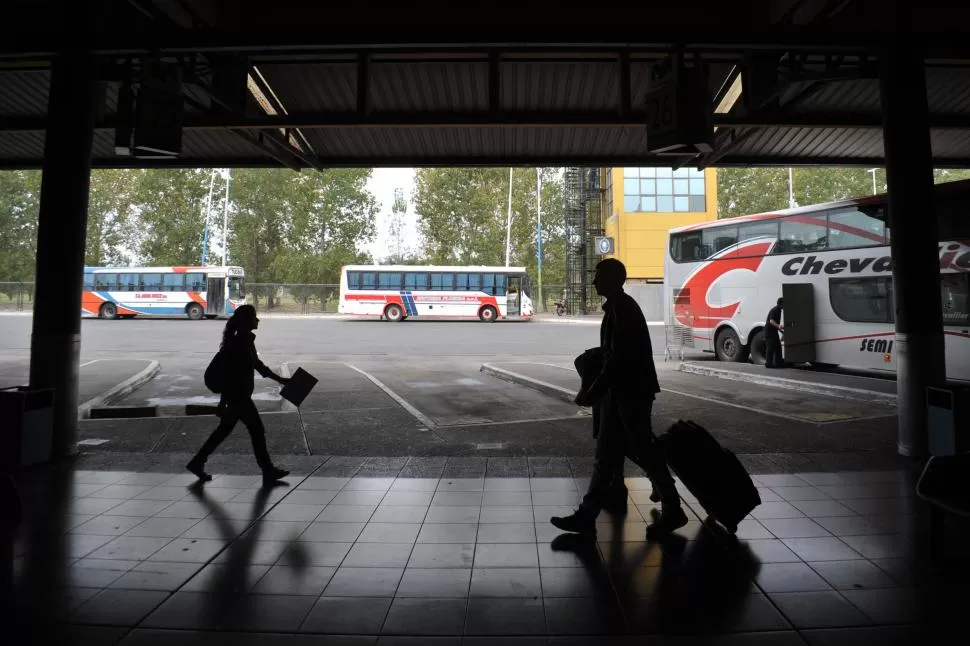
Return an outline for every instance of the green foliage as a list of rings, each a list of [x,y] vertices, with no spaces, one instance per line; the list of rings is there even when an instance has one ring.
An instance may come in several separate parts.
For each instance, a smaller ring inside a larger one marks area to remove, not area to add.
[[[201,246],[204,228],[203,215],[209,184],[210,171],[199,169],[154,170],[127,171],[135,174],[136,194],[135,201],[139,210],[139,255],[144,265],[197,265],[201,259]]]
[[[718,170],[718,217],[722,218],[766,212],[788,208],[788,169],[779,167],[765,168],[724,168]],[[793,196],[797,205],[806,206],[830,201],[871,195],[873,191],[873,174],[864,168],[828,167],[792,167]],[[939,169],[934,172],[934,181],[938,183],[970,178],[970,170],[945,170]],[[880,168],[875,170],[875,187],[877,193],[884,193],[887,189],[885,169]]]
[[[371,261],[359,248],[375,236],[376,200],[366,189],[370,169],[341,169],[298,173],[287,170],[235,170],[231,184],[230,261],[246,268],[248,282],[336,283],[341,265]]]
[[[505,261],[509,181],[509,168],[429,168],[417,170],[413,195],[414,208],[419,218],[419,231],[423,238],[425,260],[431,264],[504,265]],[[512,216],[510,265],[525,267],[534,280],[537,274],[537,238],[536,199],[537,177],[535,168],[517,168],[512,170]],[[565,271],[565,245],[563,216],[562,175],[560,169],[542,169],[542,214],[543,282],[549,284],[563,283]]]
[[[36,254],[37,218],[40,196],[41,175],[39,171],[10,171],[0,173],[0,281],[29,281],[33,279]]]
[[[89,193],[85,264],[91,266],[123,266],[133,264],[140,240],[137,214],[139,174],[126,170],[93,170],[91,177]]]

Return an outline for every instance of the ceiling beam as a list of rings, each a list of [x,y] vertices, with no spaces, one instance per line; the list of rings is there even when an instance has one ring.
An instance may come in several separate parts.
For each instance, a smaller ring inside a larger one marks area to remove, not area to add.
[[[578,155],[538,156],[525,155],[515,156],[397,156],[393,157],[371,156],[322,158],[323,168],[467,167],[552,167],[575,166],[601,167],[612,166],[645,166],[670,167],[670,157],[647,157],[639,155],[588,156]],[[92,160],[93,168],[256,168],[289,166],[275,159],[268,157],[216,157],[204,159],[178,159],[144,160],[120,157],[103,157]],[[798,157],[733,156],[729,155],[715,163],[713,167],[745,167],[832,166],[870,168],[884,165],[883,157],[867,157],[863,158],[843,157],[816,158]],[[0,170],[42,169],[42,160],[34,158],[0,160]],[[935,159],[934,168],[970,169],[970,158]],[[692,166],[697,162],[689,162],[684,166]]]
[[[429,113],[415,112],[401,113],[373,112],[366,114],[354,111],[344,112],[298,113],[255,116],[185,113],[183,126],[186,131],[232,129],[258,130],[291,129],[420,128],[567,128],[571,127],[644,128],[646,117],[639,111],[621,115],[615,110],[589,112],[505,112]],[[713,124],[719,128],[833,128],[882,129],[882,122],[880,114],[782,113],[759,115],[735,115],[713,114]],[[39,117],[3,116],[0,120],[0,132],[44,132],[47,126],[47,118]],[[930,117],[930,128],[962,130],[970,129],[970,116],[942,114]],[[97,129],[112,129],[117,125],[114,117],[107,117],[97,124]]]

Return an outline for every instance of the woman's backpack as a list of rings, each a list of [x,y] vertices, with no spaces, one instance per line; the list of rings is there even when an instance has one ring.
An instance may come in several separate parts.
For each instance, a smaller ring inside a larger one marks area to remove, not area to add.
[[[204,373],[204,382],[207,388],[214,393],[221,394],[224,388],[225,376],[225,355],[222,349],[214,355]]]

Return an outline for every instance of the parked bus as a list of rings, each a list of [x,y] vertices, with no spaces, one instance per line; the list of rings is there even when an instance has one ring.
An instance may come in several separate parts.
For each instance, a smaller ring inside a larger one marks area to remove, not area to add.
[[[694,347],[713,352],[719,360],[765,362],[763,329],[767,314],[779,297],[784,297],[784,352],[786,363],[807,363],[895,372],[893,288],[886,195],[879,195],[677,228],[669,232],[664,291],[665,323],[672,326],[677,338],[693,339]],[[926,289],[939,290],[942,302],[948,379],[970,380],[970,180],[937,185],[934,192],[934,209],[939,225],[939,285],[927,284]]]
[[[529,319],[534,312],[530,294],[529,280],[524,268],[515,267],[373,265],[369,266],[348,266],[341,269],[338,313],[357,316],[375,317],[394,322],[414,317],[427,318],[478,318],[486,323],[501,319]]]
[[[236,308],[245,303],[243,267],[85,267],[81,311],[83,316],[107,319],[128,318],[139,316],[185,316],[193,320],[231,316]]]

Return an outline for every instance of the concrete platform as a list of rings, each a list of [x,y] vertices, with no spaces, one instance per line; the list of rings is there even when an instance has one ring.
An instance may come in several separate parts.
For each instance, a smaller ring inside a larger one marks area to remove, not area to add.
[[[623,643],[772,644],[916,643],[934,631],[959,625],[968,568],[966,526],[949,525],[951,551],[937,570],[925,561],[924,511],[907,471],[800,473],[755,476],[763,502],[740,526],[736,540],[702,522],[707,513],[682,486],[690,522],[666,541],[648,543],[643,532],[653,513],[649,480],[630,476],[626,515],[600,515],[595,541],[583,542],[561,535],[547,520],[573,510],[587,484],[588,469],[573,470],[560,458],[514,459],[323,457],[306,464],[281,486],[265,488],[257,476],[220,473],[209,485],[193,486],[193,476],[177,470],[146,472],[85,468],[37,472],[19,484],[28,514],[12,548],[16,615],[8,625],[32,643],[81,643],[99,646],[218,644],[578,644]]]
[[[112,404],[120,401],[139,388],[150,382],[159,371],[159,362],[146,359],[98,359],[81,362],[78,388],[79,418],[87,417],[91,409]],[[0,388],[24,385],[29,382],[29,359],[5,360],[0,361]]]
[[[831,397],[852,399],[896,406],[896,384],[895,380],[834,372],[828,372],[799,368],[767,369],[762,366],[744,363],[730,363],[710,361],[684,361],[678,366],[681,371],[693,374],[709,376],[810,393],[825,395]]]

